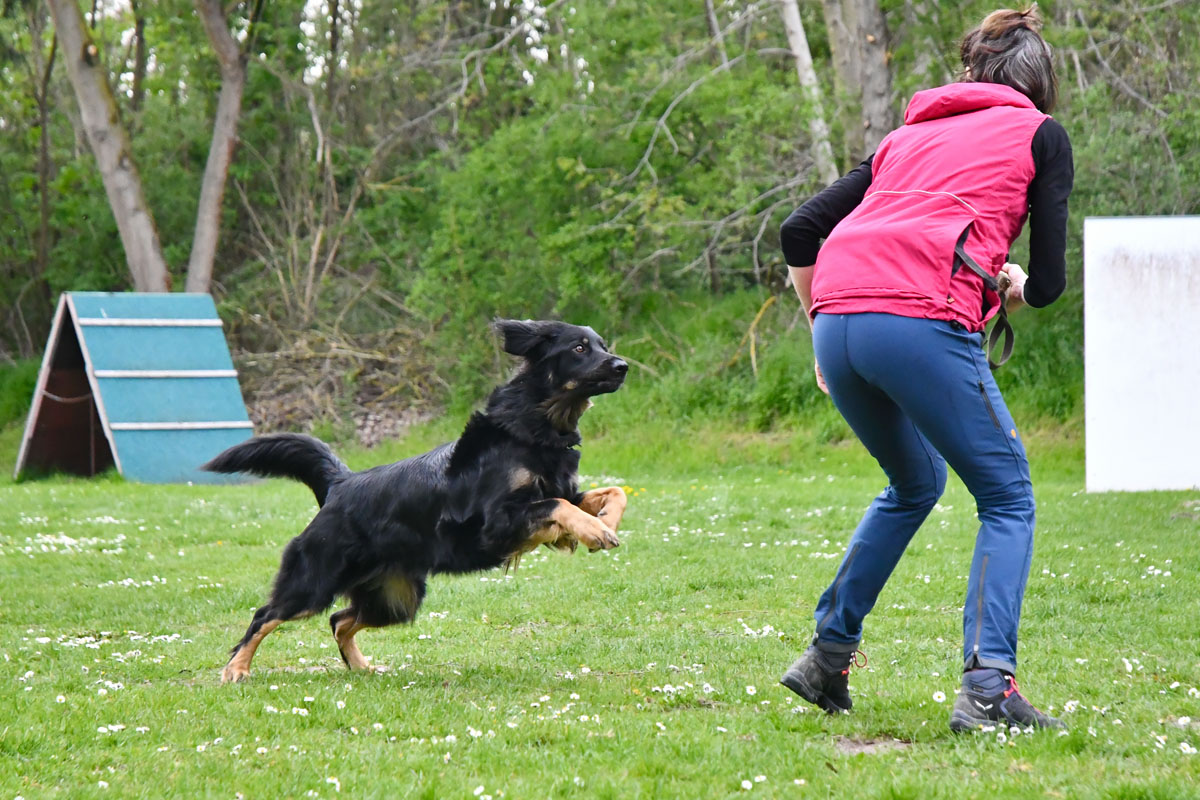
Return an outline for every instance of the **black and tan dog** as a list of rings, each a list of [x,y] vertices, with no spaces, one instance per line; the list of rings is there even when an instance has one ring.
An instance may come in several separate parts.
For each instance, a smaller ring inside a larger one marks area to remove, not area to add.
[[[409,459],[357,473],[349,470],[323,442],[308,436],[284,434],[257,437],[230,448],[204,466],[209,471],[295,478],[310,486],[321,509],[307,527],[285,547],[269,601],[259,609],[221,674],[222,682],[243,680],[259,643],[282,622],[318,614],[343,595],[349,606],[332,614],[330,624],[343,659],[351,669],[371,669],[354,640],[359,630],[413,621],[424,595],[428,577],[438,573],[466,573],[513,563],[540,544],[573,551],[579,542],[592,551],[619,546],[616,530],[626,506],[626,494],[617,486],[580,493],[577,476],[580,436],[576,425],[595,395],[616,391],[624,381],[628,364],[610,353],[601,338],[591,329],[558,322],[497,320],[505,351],[525,361],[513,379],[492,391],[484,411],[473,414],[459,439]]]

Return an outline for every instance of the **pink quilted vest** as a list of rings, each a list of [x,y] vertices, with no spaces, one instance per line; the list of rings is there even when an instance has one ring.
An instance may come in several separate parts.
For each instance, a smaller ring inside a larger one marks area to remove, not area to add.
[[[819,251],[812,284],[813,312],[838,313],[884,312],[902,316],[956,321],[975,332],[997,311],[998,295],[984,289],[982,279],[966,267],[953,272],[955,244],[966,230],[966,251],[994,276],[1003,264],[1010,246],[1020,232],[1028,212],[1027,189],[1035,171],[1031,151],[1032,137],[1046,118],[1023,93],[1001,84],[957,83],[916,93],[906,110],[905,125],[890,133],[879,146],[872,163],[872,183],[860,205],[836,226]]]

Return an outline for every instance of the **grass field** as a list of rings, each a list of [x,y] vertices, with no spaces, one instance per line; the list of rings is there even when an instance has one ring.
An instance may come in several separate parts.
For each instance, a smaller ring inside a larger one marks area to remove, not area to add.
[[[248,683],[221,687],[217,673],[269,586],[282,546],[316,509],[307,488],[281,481],[231,488],[132,485],[113,478],[0,484],[0,797],[509,797],[1193,798],[1200,796],[1200,492],[1097,495],[1083,493],[1082,448],[1076,439],[1030,434],[1040,527],[1022,625],[1021,686],[1034,703],[1066,718],[1067,734],[954,736],[946,727],[960,666],[961,606],[976,524],[970,497],[955,479],[897,570],[868,623],[864,646],[870,665],[851,674],[855,714],[833,718],[804,705],[776,682],[812,631],[811,607],[831,576],[853,526],[882,480],[857,444],[818,444],[806,435],[748,435],[703,428],[685,435],[649,427],[629,435],[587,439],[582,455],[586,483],[617,481],[631,492],[621,548],[609,554],[529,555],[516,572],[435,579],[417,624],[360,635],[362,650],[389,670],[375,677],[348,673],[340,662],[323,617],[283,626],[261,648]],[[424,449],[443,431],[430,430],[378,451],[346,454],[360,468]],[[0,433],[0,451],[11,460],[17,432]]]

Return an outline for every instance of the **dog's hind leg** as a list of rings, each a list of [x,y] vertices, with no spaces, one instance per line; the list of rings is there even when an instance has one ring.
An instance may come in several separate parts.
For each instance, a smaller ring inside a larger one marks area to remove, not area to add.
[[[250,663],[263,639],[284,622],[310,617],[329,606],[334,598],[334,591],[329,581],[322,581],[320,572],[305,568],[303,559],[290,547],[285,552],[282,567],[277,576],[270,601],[258,609],[242,640],[233,648],[230,659],[221,672],[222,683],[241,681],[249,675]]]
[[[242,681],[249,676],[249,666],[259,645],[266,636],[281,624],[282,620],[271,615],[271,606],[267,605],[258,609],[253,620],[241,641],[233,648],[230,659],[221,672],[221,683]]]
[[[290,614],[280,614],[274,604],[269,604],[258,609],[242,640],[233,648],[230,659],[221,672],[221,682],[225,683],[241,681],[248,677],[250,664],[262,640],[285,621],[303,619],[313,615],[317,610],[310,609]]]
[[[357,633],[365,628],[358,620],[358,611],[355,607],[351,606],[334,613],[330,618],[330,625],[342,658],[349,669],[357,671],[373,671],[369,663],[358,648],[354,638]]]
[[[582,510],[601,519],[611,530],[617,531],[627,504],[627,497],[624,490],[619,487],[607,487],[589,491],[584,493],[579,505]]]
[[[328,607],[339,592],[340,573],[330,569],[330,564],[338,564],[339,547],[336,532],[339,527],[338,517],[331,515],[326,505],[300,535],[290,541],[284,549],[268,603],[258,609],[242,640],[233,648],[230,659],[220,674],[223,683],[244,680],[249,674],[249,666],[261,641],[283,622],[312,616]]]
[[[351,670],[378,671],[379,667],[372,666],[358,648],[355,638],[356,634],[366,628],[376,628],[404,622],[411,622],[415,617],[425,594],[425,580],[397,573],[387,573],[365,585],[357,587],[348,593],[352,605],[331,615],[330,625],[344,662]]]

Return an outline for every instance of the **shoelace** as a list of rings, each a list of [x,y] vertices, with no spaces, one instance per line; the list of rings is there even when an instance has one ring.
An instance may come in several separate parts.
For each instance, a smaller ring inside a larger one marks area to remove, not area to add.
[[[1029,706],[1036,714],[1044,716],[1043,712],[1027,700],[1020,692],[1014,677],[1010,675],[1005,675],[1011,686],[1004,692],[1004,698],[1008,699],[1011,695],[1015,694]]]
[[[841,675],[848,675],[851,666],[861,669],[865,669],[868,663],[866,654],[862,651],[857,649],[853,652],[850,664],[845,669],[841,671]],[[861,665],[859,662],[859,656],[861,656]]]

